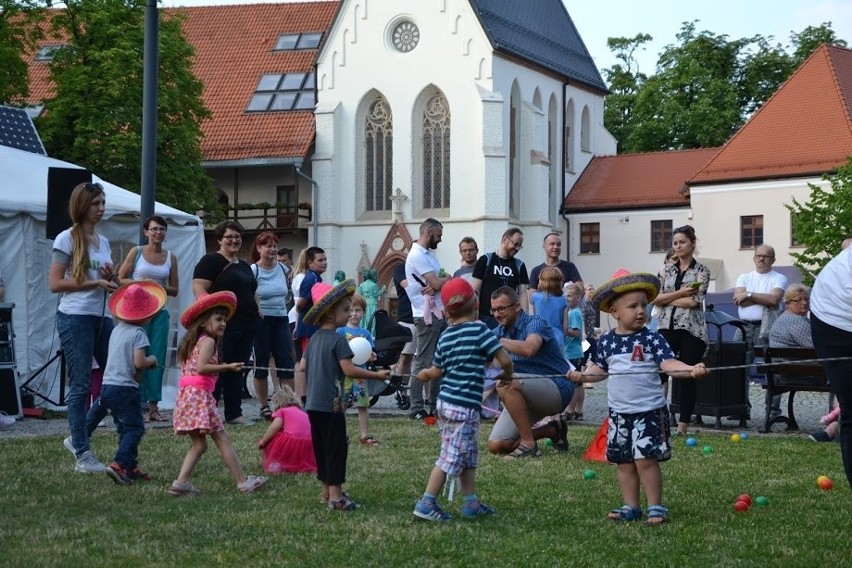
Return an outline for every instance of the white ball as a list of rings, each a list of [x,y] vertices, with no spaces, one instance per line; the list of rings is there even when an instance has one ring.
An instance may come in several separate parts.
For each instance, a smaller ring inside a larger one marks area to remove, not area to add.
[[[349,345],[354,355],[352,363],[356,365],[363,365],[369,360],[372,352],[372,347],[369,341],[364,337],[354,337],[349,341]]]

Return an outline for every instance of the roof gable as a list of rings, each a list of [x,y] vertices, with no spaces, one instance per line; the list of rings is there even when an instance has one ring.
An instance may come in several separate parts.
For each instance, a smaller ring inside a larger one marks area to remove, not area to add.
[[[690,185],[743,180],[821,175],[843,164],[852,153],[852,117],[849,112],[852,101],[852,50],[823,45],[813,53],[722,148],[715,157],[689,181]]]
[[[471,5],[495,50],[523,59],[600,92],[609,92],[564,5],[560,0],[509,1],[503,0],[470,0]]]
[[[612,156],[594,157],[584,171],[565,200],[563,207],[564,211],[570,213],[600,210],[631,209],[656,207],[689,206],[689,199],[685,192],[686,182],[718,152],[718,148],[627,154]]]

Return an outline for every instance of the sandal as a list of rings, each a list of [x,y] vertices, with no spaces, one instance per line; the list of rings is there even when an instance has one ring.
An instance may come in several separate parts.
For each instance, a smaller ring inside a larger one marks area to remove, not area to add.
[[[639,520],[642,518],[643,512],[641,508],[634,508],[625,504],[620,508],[611,510],[608,515],[608,518],[617,522],[629,522]]]
[[[532,447],[528,447],[523,445],[519,445],[514,451],[504,456],[504,459],[509,460],[521,459],[533,457],[539,457],[541,454],[541,452],[537,445]]]
[[[659,505],[648,506],[648,518],[644,524],[648,526],[658,526],[666,522],[667,522],[668,510],[665,506]]]
[[[567,424],[561,420],[552,420],[548,425],[554,427],[556,434],[550,438],[553,443],[553,448],[558,452],[563,453],[569,451],[569,444],[567,438]]]
[[[379,441],[375,439],[372,435],[368,435],[359,439],[362,446],[378,446],[380,445]]]
[[[270,406],[262,406],[260,409],[260,418],[267,421],[271,421],[272,419],[272,413],[269,407]]]
[[[154,409],[154,410],[149,411],[148,416],[150,422],[161,422],[165,421],[165,418],[159,413],[158,409]]]

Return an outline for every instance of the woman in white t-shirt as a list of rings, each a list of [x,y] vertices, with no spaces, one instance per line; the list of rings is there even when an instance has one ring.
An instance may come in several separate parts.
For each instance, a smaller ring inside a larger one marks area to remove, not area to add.
[[[288,314],[291,331],[291,335],[294,330],[298,315],[296,308],[299,298],[299,291],[308,269],[308,264],[306,256],[306,249],[302,249],[296,261],[294,268],[294,275],[289,286],[293,296],[293,305]],[[299,342],[294,342],[295,360],[297,361],[301,360],[302,354],[300,348]]]
[[[148,243],[142,246],[131,247],[119,271],[120,284],[126,284],[141,280],[152,280],[163,286],[169,296],[176,297],[179,291],[178,276],[178,267],[176,255],[163,247],[168,227],[164,217],[154,215],[144,221],[143,226]],[[148,323],[143,326],[150,343],[148,353],[157,359],[158,366],[143,370],[139,386],[140,399],[148,402],[148,412],[147,421],[164,421],[163,416],[159,413],[158,404],[162,397],[162,383],[165,369],[170,320],[167,305]]]
[[[61,294],[57,317],[57,328],[68,372],[67,412],[71,436],[65,442],[66,447],[76,455],[75,472],[106,472],[106,467],[91,453],[86,424],[86,404],[90,391],[92,360],[94,356],[101,369],[105,368],[109,338],[113,328],[113,322],[107,308],[107,295],[117,288],[117,275],[113,269],[108,239],[95,231],[105,212],[105,195],[103,187],[98,183],[85,183],[75,186],[68,207],[73,226],[60,233],[54,240],[52,262],[49,269],[49,287],[52,292]]]

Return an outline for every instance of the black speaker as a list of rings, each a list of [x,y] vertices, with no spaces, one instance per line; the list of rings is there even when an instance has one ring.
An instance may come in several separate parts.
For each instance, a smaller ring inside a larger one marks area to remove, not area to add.
[[[70,227],[72,223],[70,217],[68,209],[71,195],[74,188],[81,183],[91,182],[92,176],[90,171],[83,169],[49,167],[48,172],[48,179],[46,231],[46,238],[52,240],[62,231]]]
[[[20,416],[21,412],[20,395],[16,380],[16,372],[14,367],[8,367],[4,366],[0,368],[0,410],[11,416]]]

